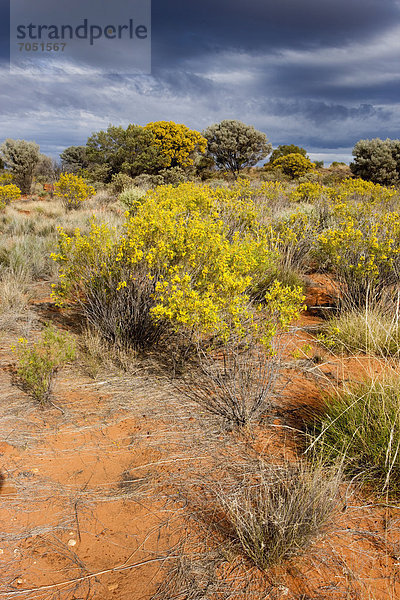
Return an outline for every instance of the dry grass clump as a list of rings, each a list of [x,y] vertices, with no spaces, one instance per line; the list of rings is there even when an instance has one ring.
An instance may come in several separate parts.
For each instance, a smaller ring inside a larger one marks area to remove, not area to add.
[[[180,598],[199,600],[206,598],[215,599],[241,598],[252,599],[269,598],[274,586],[268,586],[268,575],[272,569],[306,551],[320,535],[326,531],[338,507],[341,472],[339,468],[328,468],[321,463],[310,464],[303,462],[296,464],[269,465],[261,461],[249,461],[244,464],[233,462],[223,477],[215,473],[193,489],[183,493],[185,504],[184,512],[191,511],[190,516],[191,529],[187,529],[181,547],[174,551],[175,557],[154,599],[161,600]]]
[[[2,273],[7,272],[24,279],[28,282],[43,280],[50,280],[54,279],[58,271],[58,267],[50,257],[50,254],[53,250],[55,246],[55,237],[42,237],[30,234],[25,235],[6,237],[0,242],[0,269]]]
[[[214,491],[216,510],[222,511],[224,518],[218,524],[217,528],[235,548],[244,553],[249,560],[262,571],[292,558],[304,550],[319,535],[323,532],[337,506],[340,481],[340,471],[336,469],[327,470],[323,464],[313,466],[303,463],[279,466],[263,465],[253,478],[246,476],[233,488],[226,490],[221,486]]]
[[[95,379],[106,371],[108,373],[116,371],[126,373],[137,372],[136,352],[131,348],[122,348],[108,342],[104,338],[96,329],[87,326],[80,337],[79,346],[79,359],[82,370],[90,377]]]
[[[23,278],[7,273],[0,280],[0,330],[13,330],[19,328],[19,324],[29,318],[28,302],[27,295],[26,284]]]

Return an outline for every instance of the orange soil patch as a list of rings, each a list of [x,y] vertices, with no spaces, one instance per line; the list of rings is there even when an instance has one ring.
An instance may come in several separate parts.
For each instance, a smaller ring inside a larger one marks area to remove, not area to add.
[[[178,539],[178,525],[183,505],[163,504],[176,479],[193,478],[198,483],[210,463],[211,439],[227,451],[231,443],[233,457],[241,442],[236,435],[205,424],[201,412],[171,404],[171,389],[161,381],[157,383],[144,373],[137,381],[118,378],[94,382],[76,372],[66,372],[58,379],[54,395],[56,407],[39,408],[11,382],[9,344],[4,341],[0,346],[0,386],[3,403],[0,409],[0,458],[3,480],[0,495],[1,540],[0,545],[0,598],[79,600],[84,598],[129,600],[150,599],[163,575],[162,562]],[[399,514],[396,508],[376,506],[349,487],[343,489],[343,510],[332,523],[329,534],[318,540],[303,557],[269,574],[270,596],[265,596],[265,587],[251,597],[297,600],[393,600],[400,597],[399,568],[400,553]],[[318,316],[307,314],[300,319],[298,330],[285,350],[284,388],[275,414],[245,442],[267,461],[293,460],[298,452],[298,427],[305,410],[321,408],[321,389],[382,372],[380,362],[367,357],[345,358],[333,357],[319,349],[310,331],[320,323]],[[46,318],[57,313],[43,288],[35,307]],[[294,358],[292,353],[310,343],[323,360],[315,364],[308,356]],[[322,279],[316,276],[322,288],[307,298],[325,302]],[[257,589],[257,569],[247,566]],[[245,596],[235,595],[235,600],[245,600]]]

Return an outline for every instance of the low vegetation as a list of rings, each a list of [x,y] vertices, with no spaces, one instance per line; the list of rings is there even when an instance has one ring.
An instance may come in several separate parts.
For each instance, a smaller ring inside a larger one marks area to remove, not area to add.
[[[352,172],[364,178],[353,177],[347,165],[337,164],[327,169],[310,161],[305,149],[291,144],[278,146],[264,167],[255,166],[273,150],[264,134],[241,122],[226,119],[200,133],[173,122],[159,121],[143,126],[114,127],[92,134],[85,145],[65,149],[60,166],[41,154],[35,143],[6,139],[0,150],[6,168],[0,175],[0,329],[14,353],[14,382],[27,393],[26,402],[51,410],[56,372],[69,363],[87,378],[105,377],[98,385],[108,385],[111,376],[129,388],[134,374],[166,388],[169,402],[175,402],[188,424],[199,421],[203,435],[200,446],[206,457],[184,497],[183,520],[189,529],[195,521],[197,545],[218,556],[210,581],[194,593],[197,573],[180,569],[185,562],[179,554],[178,578],[164,581],[158,598],[234,598],[230,591],[218,596],[225,564],[239,560],[249,582],[249,572],[265,576],[308,550],[329,528],[339,511],[343,486],[374,496],[400,497],[400,388],[398,383],[400,263],[400,196],[395,175],[396,141],[358,142]],[[305,454],[298,407],[290,407],[290,394],[281,402],[281,393],[292,374],[295,385],[306,376],[314,381],[313,396],[323,398],[307,426],[308,449]],[[303,318],[309,286],[314,280],[324,282],[323,293],[330,300],[322,305],[314,293],[311,309],[326,309],[326,317],[316,323]],[[227,456],[211,478],[204,477],[218,440],[223,439]],[[162,400],[159,407],[172,440],[175,414]],[[391,156],[386,170],[368,163],[368,153]],[[377,375],[360,383],[358,364],[369,363]],[[167,493],[177,499],[172,467]],[[242,464],[239,454],[244,447],[248,455]],[[341,368],[350,382],[339,381]]]
[[[323,413],[316,422],[312,446],[323,459],[334,462],[341,461],[345,473],[350,477],[362,482],[380,494],[387,494],[392,497],[398,495],[400,488],[400,388],[398,378],[393,377],[388,379],[366,381],[327,399]]]
[[[72,337],[68,334],[60,331],[48,325],[44,330],[39,340],[29,345],[27,338],[20,338],[17,344],[12,348],[17,360],[16,369],[16,373],[24,389],[37,401],[42,404],[49,400],[55,375],[62,366],[75,358],[75,344]]]

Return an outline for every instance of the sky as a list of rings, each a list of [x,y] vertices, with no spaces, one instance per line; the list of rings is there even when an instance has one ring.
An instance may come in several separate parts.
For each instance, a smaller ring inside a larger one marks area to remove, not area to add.
[[[329,164],[332,160],[350,162],[353,145],[360,139],[400,137],[400,0],[202,0],[198,2],[179,0],[153,0],[151,8],[151,53],[151,72],[141,74],[130,74],[133,54],[129,40],[122,46],[103,40],[92,47],[87,43],[82,51],[65,62],[53,63],[52,69],[34,74],[23,70],[9,72],[9,0],[0,0],[0,142],[7,137],[37,141],[43,153],[56,157],[67,146],[84,144],[90,134],[110,125],[144,124],[159,120],[172,120],[199,131],[224,119],[238,119],[264,132],[273,146],[293,143],[305,147],[312,158]],[[138,0],[69,0],[71,18],[101,22],[101,16],[123,22]],[[29,4],[42,7],[42,12],[55,22],[62,4],[47,0],[30,0]],[[21,7],[26,0],[10,0]],[[112,17],[107,11],[112,6]]]

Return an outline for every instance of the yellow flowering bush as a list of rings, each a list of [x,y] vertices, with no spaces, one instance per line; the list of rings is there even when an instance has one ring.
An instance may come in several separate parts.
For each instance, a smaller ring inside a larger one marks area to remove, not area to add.
[[[279,168],[287,175],[294,179],[301,177],[315,168],[315,164],[313,163],[307,158],[301,154],[297,153],[290,153],[279,158],[273,161],[272,166],[275,168]]]
[[[266,234],[269,239],[269,243],[280,256],[280,261],[284,269],[293,269],[302,271],[305,267],[309,267],[310,253],[312,249],[320,228],[320,224],[317,215],[311,212],[306,212],[300,208],[294,212],[280,218],[272,222],[266,229]]]
[[[300,184],[291,192],[289,197],[292,202],[307,202],[314,203],[322,199],[328,199],[332,197],[335,193],[333,189],[326,186],[318,183],[309,182],[305,182]]]
[[[12,174],[8,172],[4,172],[0,174],[0,186],[8,185],[12,183],[13,179]]]
[[[359,203],[357,213],[346,209],[346,205],[341,205],[336,223],[318,236],[315,247],[315,254],[322,266],[331,270],[344,285],[342,292],[347,303],[357,307],[364,306],[367,301],[374,302],[380,299],[385,288],[398,284],[400,280],[400,214],[396,212],[380,213],[371,214],[369,207],[364,211]]]
[[[54,187],[54,193],[56,197],[60,198],[62,202],[67,209],[74,209],[79,208],[82,203],[83,202],[95,194],[94,188],[86,183],[82,177],[69,173],[62,173],[58,181]]]
[[[21,197],[21,191],[16,185],[12,184],[5,185],[0,185],[0,210],[3,210],[7,204],[8,204],[12,201],[17,200]]]
[[[361,179],[346,179],[339,184],[335,189],[336,196],[346,202],[352,200],[376,203],[388,203],[393,199],[398,198],[398,191],[393,187],[387,187],[368,181]]]
[[[160,150],[164,160],[164,167],[187,167],[193,165],[193,160],[195,151],[204,152],[207,145],[207,140],[198,132],[190,129],[182,124],[177,124],[172,121],[159,121],[147,124],[143,129],[152,132],[156,144]]]
[[[242,205],[243,198],[236,189],[231,193],[219,190],[213,191],[208,187],[185,183],[177,187],[163,186],[149,192],[135,213],[127,218],[123,234],[116,241],[105,225],[92,224],[92,231],[85,237],[78,231],[73,237],[61,232],[58,252],[54,257],[60,264],[61,281],[56,292],[59,299],[79,296],[86,304],[93,296],[93,289],[100,291],[104,302],[110,302],[125,294],[132,298],[140,286],[143,306],[141,317],[150,316],[154,326],[162,327],[164,322],[175,330],[201,336],[215,336],[225,341],[231,338],[246,338],[249,334],[267,346],[279,328],[286,328],[290,320],[300,312],[304,299],[301,290],[288,288],[277,283],[270,286],[263,306],[253,304],[249,291],[256,281],[275,269],[276,254],[260,231],[233,231],[222,217],[228,203]],[[245,204],[245,213],[250,205]],[[120,323],[121,332],[125,327]]]

